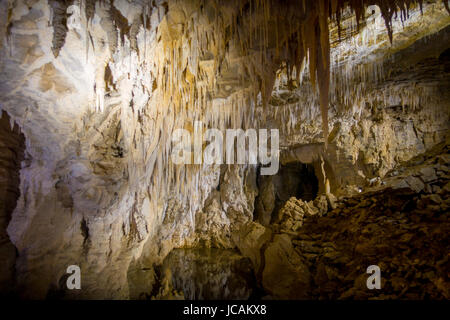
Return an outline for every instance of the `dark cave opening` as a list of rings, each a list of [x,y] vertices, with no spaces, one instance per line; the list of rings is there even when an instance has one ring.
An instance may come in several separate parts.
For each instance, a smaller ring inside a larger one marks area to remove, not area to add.
[[[276,189],[276,201],[283,205],[289,198],[294,197],[306,201],[310,201],[315,199],[318,193],[319,183],[312,165],[306,164],[299,162],[295,162],[293,163],[289,163],[285,165],[280,165],[280,169],[278,173],[274,178],[274,182]]]
[[[258,181],[259,194],[255,201],[255,220],[259,221],[262,225],[267,225],[271,223],[275,217],[274,213],[278,212],[288,200],[292,197],[306,201],[314,200],[317,196],[319,191],[319,181],[316,175],[313,164],[305,164],[301,162],[292,162],[284,165],[280,164],[279,170],[277,174],[272,176],[262,176],[258,174]]]

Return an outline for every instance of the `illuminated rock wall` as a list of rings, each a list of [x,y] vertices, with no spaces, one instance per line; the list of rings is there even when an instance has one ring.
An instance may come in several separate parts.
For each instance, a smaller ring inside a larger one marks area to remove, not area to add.
[[[8,234],[17,251],[15,287],[21,296],[39,298],[60,294],[67,298],[130,298],[128,280],[135,267],[159,265],[172,248],[201,245],[235,248],[232,235],[253,218],[254,200],[258,193],[256,166],[176,166],[171,161],[171,134],[176,127],[193,131],[193,122],[200,119],[206,128],[276,128],[280,130],[284,161],[313,162],[321,191],[325,190],[328,178],[333,192],[345,193],[392,168],[398,161],[407,159],[442,140],[448,129],[448,59],[445,54],[450,19],[441,2],[425,5],[423,17],[417,5],[412,9],[403,30],[399,19],[393,21],[393,43],[391,47],[381,14],[378,10],[356,32],[354,15],[342,16],[343,42],[337,43],[337,27],[331,23],[325,26],[324,7],[296,11],[293,2],[284,7],[264,1],[153,1],[151,6],[143,1],[0,1],[0,106],[23,131],[30,160],[20,170],[20,196],[8,227]],[[82,272],[82,291],[64,291],[66,267],[73,264],[80,265]],[[320,47],[313,44],[319,34],[306,32],[303,11],[312,13],[311,27],[320,21],[322,30],[331,30]],[[303,161],[296,150],[306,144],[318,145],[312,160]],[[330,36],[330,64],[310,61],[326,58],[325,44]],[[330,69],[330,90],[323,84],[323,68]],[[310,77],[318,75],[318,92],[314,92]],[[437,70],[445,66],[444,78],[437,78]],[[285,21],[296,21],[291,31]],[[148,277],[149,292],[154,281]],[[301,60],[299,43],[304,43]],[[303,58],[309,54],[308,64]]]

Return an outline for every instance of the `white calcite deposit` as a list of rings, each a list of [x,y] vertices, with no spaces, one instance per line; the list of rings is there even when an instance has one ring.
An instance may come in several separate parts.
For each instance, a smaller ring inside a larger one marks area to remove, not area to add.
[[[308,59],[295,62],[285,43],[295,43],[283,17],[290,8],[269,10],[265,1],[251,1],[255,7],[249,8],[239,1],[102,1],[0,0],[0,107],[24,137],[24,157],[20,170],[19,197],[8,221],[0,225],[8,246],[14,245],[18,252],[4,251],[12,263],[1,268],[15,268],[15,278],[5,292],[12,290],[21,296],[40,299],[64,292],[64,298],[142,298],[142,291],[150,294],[158,279],[153,267],[161,264],[173,248],[204,246],[233,249],[241,246],[238,235],[254,220],[256,197],[267,195],[267,206],[272,206],[270,188],[259,190],[257,165],[174,165],[171,160],[171,134],[177,127],[192,131],[194,121],[201,121],[206,128],[272,128],[280,130],[281,163],[299,162],[312,164],[319,183],[319,193],[349,195],[408,159],[445,140],[449,127],[449,62],[448,57],[450,16],[441,1],[424,5],[422,15],[417,5],[412,7],[403,26],[400,17],[392,21],[393,41],[391,45],[379,7],[369,7],[366,23],[357,30],[355,16],[349,12],[341,18],[342,38],[339,43],[336,22],[329,21],[330,69],[329,107],[324,116],[320,96],[324,100],[322,84],[310,81],[312,48]],[[66,268],[70,265],[81,266],[82,290],[65,290]],[[290,247],[283,259],[298,258],[283,235],[277,235],[267,250],[268,257],[285,245]],[[277,265],[269,262],[262,285],[275,289]],[[308,278],[298,265],[294,273]],[[1,188],[7,188],[11,182],[1,182]],[[323,29],[327,23],[326,15],[321,21]],[[324,65],[318,61],[318,74]]]

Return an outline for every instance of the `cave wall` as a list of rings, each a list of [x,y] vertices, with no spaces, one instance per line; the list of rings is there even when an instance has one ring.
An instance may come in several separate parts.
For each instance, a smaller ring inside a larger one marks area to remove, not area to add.
[[[16,255],[16,249],[12,243],[7,232],[7,227],[10,221],[12,213],[15,207],[20,194],[20,173],[21,163],[24,158],[25,141],[20,129],[14,121],[12,121],[6,112],[2,111],[0,116],[0,212],[0,255],[2,263],[0,269],[0,295],[8,295],[13,292]]]
[[[199,166],[175,168],[170,162],[170,134],[174,128],[183,127],[199,116],[208,126],[215,122],[225,129],[225,119],[240,126],[243,120],[232,116],[232,103],[238,98],[220,99],[204,107],[222,109],[213,116],[201,109],[177,109],[181,101],[192,108],[195,103],[185,100],[195,93],[189,79],[200,65],[202,70],[198,75],[209,87],[212,82],[211,61],[207,53],[199,59],[200,46],[189,47],[194,34],[182,34],[180,29],[172,27],[185,20],[192,28],[204,29],[215,17],[213,12],[207,10],[202,21],[185,19],[200,7],[199,1],[171,2],[169,9],[164,1],[158,1],[151,7],[125,1],[111,3],[82,1],[66,2],[67,6],[63,11],[58,5],[54,8],[45,1],[1,1],[2,19],[1,76],[0,95],[2,106],[21,127],[27,142],[27,151],[32,159],[21,171],[21,194],[8,227],[10,238],[18,250],[17,269],[17,291],[26,298],[42,298],[54,294],[67,298],[128,298],[127,270],[130,263],[145,253],[152,263],[159,263],[172,248],[197,243],[201,237],[195,234],[198,213],[217,184],[218,168]],[[223,188],[223,197],[232,199],[224,209],[239,220],[243,208],[248,206],[246,197],[242,199],[233,198],[242,187],[238,185],[244,177],[231,168],[228,174],[237,185]],[[78,264],[82,271],[82,291],[65,291],[64,279],[67,265]],[[190,68],[180,78],[165,66],[174,66],[173,59]],[[182,56],[172,56],[174,46],[185,48]],[[65,21],[67,28],[55,28],[58,21]],[[169,82],[178,89],[170,91]],[[180,97],[180,86],[186,89]],[[217,44],[209,43],[210,51]],[[221,30],[209,29],[209,33]]]
[[[203,120],[205,127],[232,128],[279,128],[283,150],[281,162],[297,161],[313,164],[319,184],[319,192],[324,192],[327,177],[335,194],[353,192],[355,187],[367,184],[370,178],[383,175],[397,163],[425,150],[443,139],[448,129],[448,72],[446,56],[449,18],[441,4],[425,5],[423,18],[416,7],[402,30],[396,25],[393,45],[389,46],[387,32],[374,29],[375,36],[357,34],[332,48],[333,68],[329,112],[330,126],[329,147],[325,150],[318,98],[308,80],[307,66],[303,72],[301,85],[289,78],[278,58],[264,72],[277,74],[268,106],[259,92],[261,80],[248,69],[256,69],[258,52],[244,57],[238,49],[240,39],[229,39],[228,19],[243,9],[232,5],[221,7],[223,20],[217,20],[215,2],[187,1],[156,1],[150,6],[136,2],[66,1],[64,7],[54,1],[4,1],[0,3],[0,79],[0,104],[23,131],[30,160],[20,169],[20,195],[6,231],[19,254],[15,263],[17,290],[23,297],[44,298],[55,292],[66,298],[126,298],[134,295],[128,282],[130,278],[146,277],[147,291],[151,291],[154,279],[141,272],[158,265],[173,248],[201,245],[230,248],[237,246],[233,234],[253,218],[256,195],[265,196],[257,184],[257,168],[253,166],[203,166],[177,167],[170,162],[170,135],[175,127],[191,130],[193,120]],[[74,263],[82,269],[82,291],[64,291],[66,268]],[[393,75],[387,71],[392,63],[398,66]],[[402,65],[405,56],[412,58]],[[356,43],[356,52],[349,47]]]
[[[319,180],[321,192],[325,190],[322,167],[323,162],[326,177],[330,181],[332,193],[347,194],[370,185],[374,179],[381,178],[396,165],[426,151],[447,138],[449,127],[449,95],[448,90],[450,77],[447,56],[450,31],[449,27],[444,27],[431,35],[417,41],[384,58],[380,63],[376,75],[360,75],[358,70],[348,79],[355,84],[356,90],[357,99],[344,102],[336,95],[332,101],[330,113],[330,135],[328,139],[329,146],[326,151],[317,134],[321,129],[317,114],[312,114],[303,108],[309,103],[311,89],[308,83],[296,88],[289,87],[287,77],[281,72],[278,87],[274,87],[273,100],[278,111],[272,122],[281,121],[279,114],[287,113],[292,120],[285,129],[281,161],[287,163],[297,161],[314,164]],[[344,71],[337,67],[336,74]],[[408,35],[407,29],[404,36]]]

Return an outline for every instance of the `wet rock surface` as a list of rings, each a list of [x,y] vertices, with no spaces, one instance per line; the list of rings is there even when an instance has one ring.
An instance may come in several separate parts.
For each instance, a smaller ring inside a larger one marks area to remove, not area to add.
[[[156,296],[159,299],[177,299],[182,298],[190,300],[244,299],[249,299],[253,293],[256,284],[251,266],[250,260],[244,257],[234,250],[229,250],[204,248],[202,249],[174,249],[165,259],[161,269],[161,286]]]

